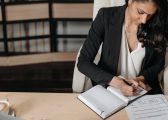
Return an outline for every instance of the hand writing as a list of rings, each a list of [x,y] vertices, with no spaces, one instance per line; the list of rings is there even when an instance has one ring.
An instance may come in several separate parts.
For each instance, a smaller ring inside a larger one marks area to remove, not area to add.
[[[136,81],[132,81],[134,80],[128,82],[128,83],[125,81],[121,78],[119,77],[112,77],[114,78],[110,81],[109,85],[120,89],[123,94],[123,95],[128,96],[132,96],[136,94],[136,87],[137,85],[138,87],[138,83]],[[131,85],[133,86],[131,86],[129,83],[131,83],[131,82],[135,84],[136,86]]]

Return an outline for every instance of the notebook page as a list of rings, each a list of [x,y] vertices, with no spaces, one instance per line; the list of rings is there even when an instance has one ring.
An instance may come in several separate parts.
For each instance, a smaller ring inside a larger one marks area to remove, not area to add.
[[[108,90],[120,98],[127,103],[143,95],[147,93],[147,91],[140,87],[138,87],[138,89],[136,91],[137,94],[133,96],[128,97],[124,96],[120,90],[120,89],[110,86],[106,89]]]
[[[94,87],[83,93],[78,96],[79,99],[93,110],[103,118],[104,118],[110,115],[120,109],[124,107],[125,105],[126,107],[126,103],[120,99],[104,88],[102,86],[98,85]]]
[[[168,103],[165,97],[163,96],[165,95],[146,95],[142,97],[132,103],[127,107],[126,108],[127,113],[129,117],[129,120],[165,120],[165,118],[168,118]]]
[[[128,98],[123,95],[119,89],[111,86],[108,86],[107,89],[108,90],[112,93],[119,97],[121,99],[126,103],[128,104],[129,100]]]

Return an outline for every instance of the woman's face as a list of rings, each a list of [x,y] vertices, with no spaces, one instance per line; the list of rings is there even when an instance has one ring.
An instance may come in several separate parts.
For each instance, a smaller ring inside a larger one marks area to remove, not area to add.
[[[157,9],[157,8],[155,4],[156,3],[146,1],[146,2],[135,1],[133,0],[129,0],[128,2],[128,6],[127,10],[128,8],[128,13],[131,23],[135,24],[136,25],[145,24],[152,16],[153,15],[154,15]]]

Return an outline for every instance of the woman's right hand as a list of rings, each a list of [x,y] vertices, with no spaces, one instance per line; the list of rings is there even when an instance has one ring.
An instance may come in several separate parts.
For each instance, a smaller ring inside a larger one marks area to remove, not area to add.
[[[136,92],[134,91],[136,91],[135,87],[131,86],[127,84],[119,77],[115,77],[117,76],[113,77],[113,78],[109,83],[109,85],[120,89],[124,96],[132,96],[136,94]]]

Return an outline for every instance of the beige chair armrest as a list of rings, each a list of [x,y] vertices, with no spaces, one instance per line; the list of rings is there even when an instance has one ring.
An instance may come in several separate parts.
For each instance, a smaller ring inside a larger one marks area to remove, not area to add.
[[[81,47],[78,52],[76,59],[76,61],[74,69],[73,77],[72,86],[73,92],[78,93],[85,91],[84,90],[85,79],[85,75],[80,72],[77,67],[78,60],[79,54],[80,56],[80,51],[82,47]]]
[[[78,52],[76,59],[76,63],[75,64],[73,76],[72,88],[74,93],[80,93],[85,91],[92,87],[92,84],[90,79],[79,71],[77,67],[78,60],[79,54],[80,56],[80,51],[82,47],[81,47]],[[94,63],[97,64],[100,59],[101,52],[102,48],[102,45],[101,45],[97,54],[95,58]]]
[[[164,94],[168,94],[168,48],[167,50],[165,60],[165,67],[163,75],[163,80],[164,90]]]
[[[168,95],[168,66],[167,66],[164,71],[164,77],[163,75],[164,85],[164,94]]]

